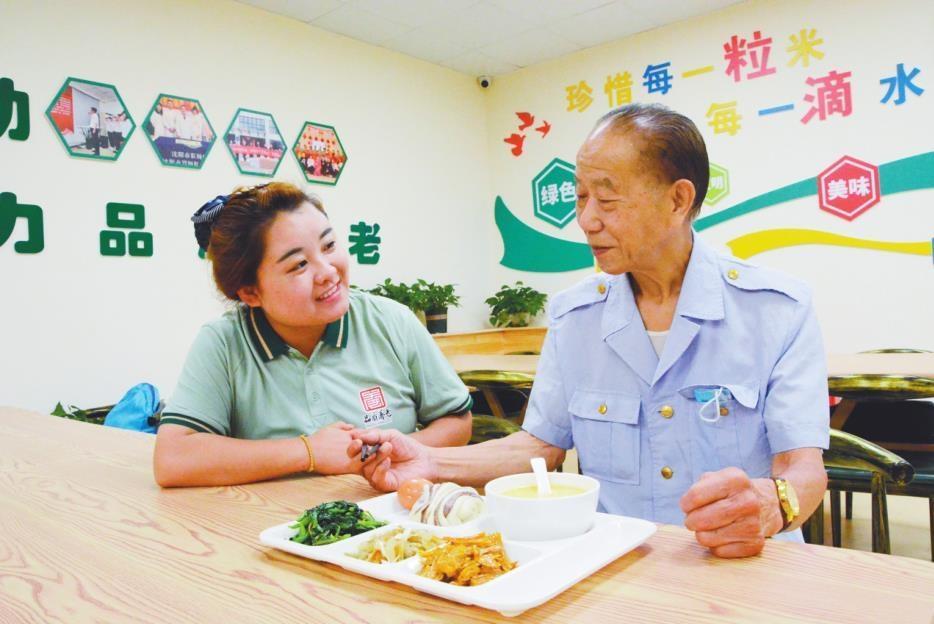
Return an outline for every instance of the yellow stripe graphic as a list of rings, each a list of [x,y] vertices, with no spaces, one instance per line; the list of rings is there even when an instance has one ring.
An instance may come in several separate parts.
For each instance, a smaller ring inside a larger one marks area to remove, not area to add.
[[[746,234],[728,242],[728,246],[736,257],[746,259],[766,251],[793,246],[815,244],[868,249],[898,253],[930,256],[932,252],[932,241],[912,242],[896,242],[861,239],[822,231],[803,229],[773,229]]]
[[[682,78],[687,78],[711,72],[715,69],[713,65],[708,66],[702,67],[691,70],[686,71],[682,73]]]

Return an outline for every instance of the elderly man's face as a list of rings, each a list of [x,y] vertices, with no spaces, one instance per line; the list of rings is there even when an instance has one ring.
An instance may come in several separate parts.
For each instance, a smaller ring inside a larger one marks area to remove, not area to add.
[[[591,136],[578,151],[576,168],[577,182],[577,220],[585,235],[601,270],[612,275],[653,266],[661,259],[668,240],[683,233],[686,222],[684,211],[675,209],[676,198],[671,184],[661,179],[653,165],[643,157],[644,141],[637,132],[605,129]]]

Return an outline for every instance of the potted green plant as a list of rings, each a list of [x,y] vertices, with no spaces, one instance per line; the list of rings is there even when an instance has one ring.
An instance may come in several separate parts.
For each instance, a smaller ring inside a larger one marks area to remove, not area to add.
[[[455,293],[453,284],[436,284],[419,278],[412,288],[418,305],[424,310],[426,317],[426,323],[429,333],[447,333],[447,312],[449,307],[458,307],[461,298]]]
[[[398,302],[410,308],[423,325],[427,324],[424,310],[423,293],[418,289],[416,284],[408,285],[404,282],[394,283],[390,278],[386,278],[383,282],[378,284],[372,288],[364,291],[375,295],[382,296]]]
[[[523,284],[522,280],[516,282],[515,286],[503,285],[499,291],[484,301],[491,307],[490,323],[495,327],[525,327],[529,325],[534,317],[544,309],[547,295]]]

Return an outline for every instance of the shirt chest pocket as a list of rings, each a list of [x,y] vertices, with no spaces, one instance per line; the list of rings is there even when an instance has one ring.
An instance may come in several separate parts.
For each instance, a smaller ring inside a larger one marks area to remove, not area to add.
[[[765,440],[764,424],[759,411],[759,385],[754,382],[738,382],[711,381],[711,383],[696,383],[683,386],[678,390],[680,407],[679,412],[691,419],[692,440],[695,447],[695,457],[700,460],[702,471],[712,471],[734,466],[749,471],[748,458],[760,455],[758,445]]]
[[[639,418],[641,401],[639,397],[610,391],[594,390],[575,390],[568,407],[572,417],[572,431],[582,473],[598,479],[627,484],[639,484],[640,440]]]

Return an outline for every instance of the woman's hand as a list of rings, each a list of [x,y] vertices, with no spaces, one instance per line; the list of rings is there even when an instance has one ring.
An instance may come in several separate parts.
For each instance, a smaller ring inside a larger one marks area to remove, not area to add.
[[[347,450],[352,441],[350,432],[354,430],[353,426],[346,423],[338,422],[323,428],[308,437],[314,456],[315,465],[314,472],[326,475],[351,474],[361,474],[362,467],[361,462],[348,456]]]
[[[438,481],[438,473],[430,449],[411,437],[393,429],[372,429],[352,431],[353,442],[346,448],[346,454],[360,464],[359,458],[363,444],[371,445],[380,444],[379,450],[362,464],[362,474],[375,489],[382,491],[393,491],[398,489],[403,482],[415,478],[423,478],[433,481]]]

